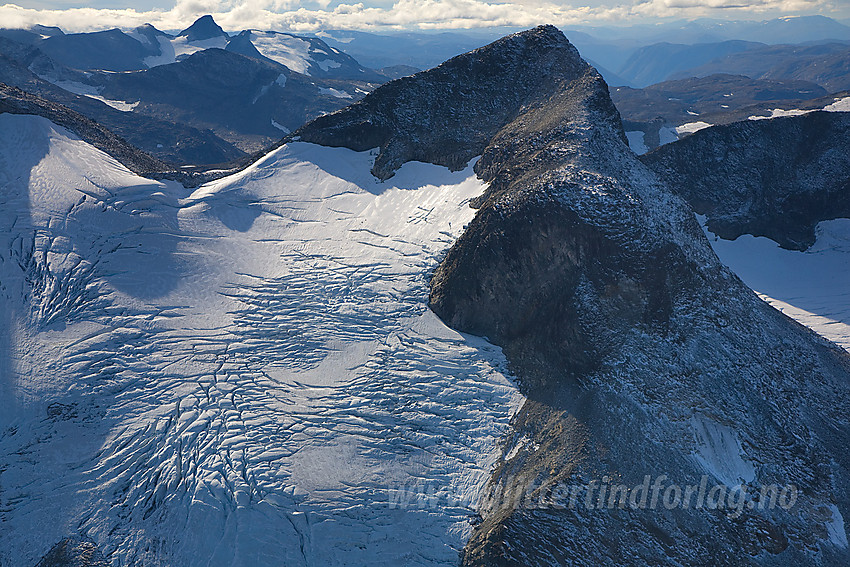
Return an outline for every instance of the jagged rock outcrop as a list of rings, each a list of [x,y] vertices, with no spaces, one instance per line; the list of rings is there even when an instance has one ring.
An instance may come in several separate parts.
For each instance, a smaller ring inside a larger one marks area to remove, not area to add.
[[[723,238],[734,239],[743,234],[769,237],[788,249],[805,250],[816,242],[815,228],[820,221],[850,217],[850,155],[844,150],[850,138],[850,113],[813,112],[805,115],[736,123],[707,129],[641,157],[671,188],[688,201],[695,211],[708,217],[708,229]]]
[[[429,71],[392,81],[359,102],[332,114],[320,117],[295,132],[302,140],[324,145],[345,147],[359,151],[381,147],[372,172],[380,179],[388,179],[405,162],[414,160],[443,165],[455,170],[462,168],[474,157],[480,154],[500,129],[515,119],[527,107],[541,104],[554,92],[586,73],[589,68],[572,45],[562,41],[563,35],[553,26],[542,26],[530,32],[505,38],[488,46],[454,58]]]
[[[70,537],[60,541],[43,557],[36,567],[108,567],[109,563],[94,543],[88,539],[77,537]]]
[[[555,28],[543,27],[504,39],[424,73],[383,86],[359,104],[311,123],[298,132],[304,140],[356,149],[382,148],[372,172],[385,179],[404,161],[416,159],[455,167],[481,152],[475,171],[491,184],[477,214],[432,277],[431,307],[447,324],[459,330],[485,336],[503,348],[528,400],[516,417],[480,508],[481,518],[463,555],[464,565],[843,565],[849,559],[841,512],[850,510],[850,421],[850,355],[767,306],[716,259],[686,203],[630,151],[605,83]],[[684,488],[705,481],[723,487],[743,484],[753,493],[771,485],[795,488],[795,505],[784,508],[742,500],[740,510],[681,506],[567,506],[562,488],[595,486],[611,481],[637,487],[647,475]]]

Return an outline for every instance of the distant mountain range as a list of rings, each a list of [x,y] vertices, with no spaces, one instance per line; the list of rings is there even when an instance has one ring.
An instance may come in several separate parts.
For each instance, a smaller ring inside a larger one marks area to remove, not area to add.
[[[251,29],[231,34],[206,15],[181,32],[167,33],[147,24],[134,29],[68,34],[56,27],[36,26],[28,30],[0,29],[0,81],[64,105],[108,127],[134,145],[164,161],[181,165],[210,165],[241,159],[266,148],[312,119],[357,101],[380,84],[435,66],[439,62],[488,43],[504,30],[429,33],[419,32],[376,33],[331,29],[307,36]],[[630,131],[643,131],[647,150],[661,143],[664,126],[671,132],[692,121],[715,125],[787,108],[822,108],[831,101],[811,101],[850,89],[850,28],[825,16],[752,22],[724,22],[701,20],[648,27],[576,28],[566,34],[612,88],[612,95]],[[771,45],[777,41],[809,43]]]
[[[147,24],[127,32],[116,29],[92,33],[64,34],[61,29],[39,26],[29,30],[0,30],[0,81],[66,106],[101,123],[136,146],[158,158],[179,165],[214,164],[241,158],[266,148],[312,118],[348,105],[389,79],[319,39],[283,33],[246,30],[231,37],[209,16],[203,16],[188,28],[173,36]]]
[[[617,107],[634,150],[641,153],[713,125],[799,114],[822,109],[844,110],[850,99],[850,92],[830,93],[821,86],[807,81],[755,79],[739,75],[718,74],[705,77],[684,79],[660,83],[641,89],[626,87],[610,87],[611,96]]]
[[[360,31],[346,30],[328,30],[315,34],[329,45],[348,54],[363,64],[375,68],[379,68],[398,65],[405,65],[421,69],[431,68],[452,57],[482,46],[497,38],[499,33],[474,34],[467,32],[421,33],[407,32],[386,35]]]
[[[781,45],[767,46],[739,53],[733,53],[698,66],[672,74],[670,78],[681,78],[685,76],[695,76],[699,77],[721,72],[745,75],[755,79],[794,79],[814,82],[833,92],[850,89],[850,45],[839,43],[830,43],[807,46],[791,45]]]
[[[646,44],[665,42],[690,44],[713,43],[729,40],[746,40],[771,44],[817,42],[828,40],[850,40],[850,25],[825,16],[784,17],[763,21],[741,21],[708,19],[684,20],[651,25],[613,26],[600,27],[588,26],[575,26],[577,30],[612,41],[621,40],[636,40]]]

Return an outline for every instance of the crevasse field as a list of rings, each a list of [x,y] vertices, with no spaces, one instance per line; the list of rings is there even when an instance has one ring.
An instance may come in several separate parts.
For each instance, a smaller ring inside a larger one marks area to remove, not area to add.
[[[498,454],[499,439],[523,399],[507,375],[502,351],[481,338],[461,335],[442,324],[427,307],[428,275],[474,214],[467,201],[485,189],[470,168],[454,173],[437,166],[409,162],[389,182],[379,183],[370,174],[371,154],[297,143],[280,148],[241,173],[192,190],[135,176],[113,159],[41,117],[2,114],[0,118],[0,490],[4,528],[0,535],[0,565],[34,565],[59,539],[79,533],[91,538],[117,564],[224,565],[454,565],[470,531],[477,497]]]

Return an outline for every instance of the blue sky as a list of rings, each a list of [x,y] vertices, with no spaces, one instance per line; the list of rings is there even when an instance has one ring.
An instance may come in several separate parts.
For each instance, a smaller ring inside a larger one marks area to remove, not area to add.
[[[820,14],[843,20],[850,18],[850,0],[577,0],[573,2],[556,0],[312,0],[305,2],[290,0],[145,0],[130,3],[122,0],[16,0],[0,7],[0,24],[4,27],[28,27],[35,23],[58,25],[67,31],[86,31],[111,27],[127,28],[149,22],[162,29],[181,29],[201,15],[211,13],[226,30],[254,28],[307,32],[322,29],[456,29],[503,26],[508,27],[527,27],[544,23],[566,26],[582,24],[601,25],[618,25],[678,19],[710,18],[742,20],[761,20],[786,16]]]

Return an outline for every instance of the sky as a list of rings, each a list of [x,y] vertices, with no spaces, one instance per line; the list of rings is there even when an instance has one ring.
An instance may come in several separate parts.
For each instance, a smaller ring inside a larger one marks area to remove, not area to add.
[[[594,25],[619,25],[681,19],[709,18],[737,20],[763,20],[778,17],[819,14],[842,20],[850,19],[850,0],[580,0],[562,2],[554,0],[309,0],[305,2],[293,0],[152,0],[130,2],[126,0],[19,0],[14,4],[0,5],[0,27],[29,27],[34,24],[56,25],[67,31],[89,31],[113,27],[130,28],[148,22],[163,30],[183,29],[201,15],[212,14],[220,25],[230,31],[252,28],[305,32],[327,29],[417,29],[421,30],[508,27],[524,28],[546,23],[562,26],[585,24]]]

